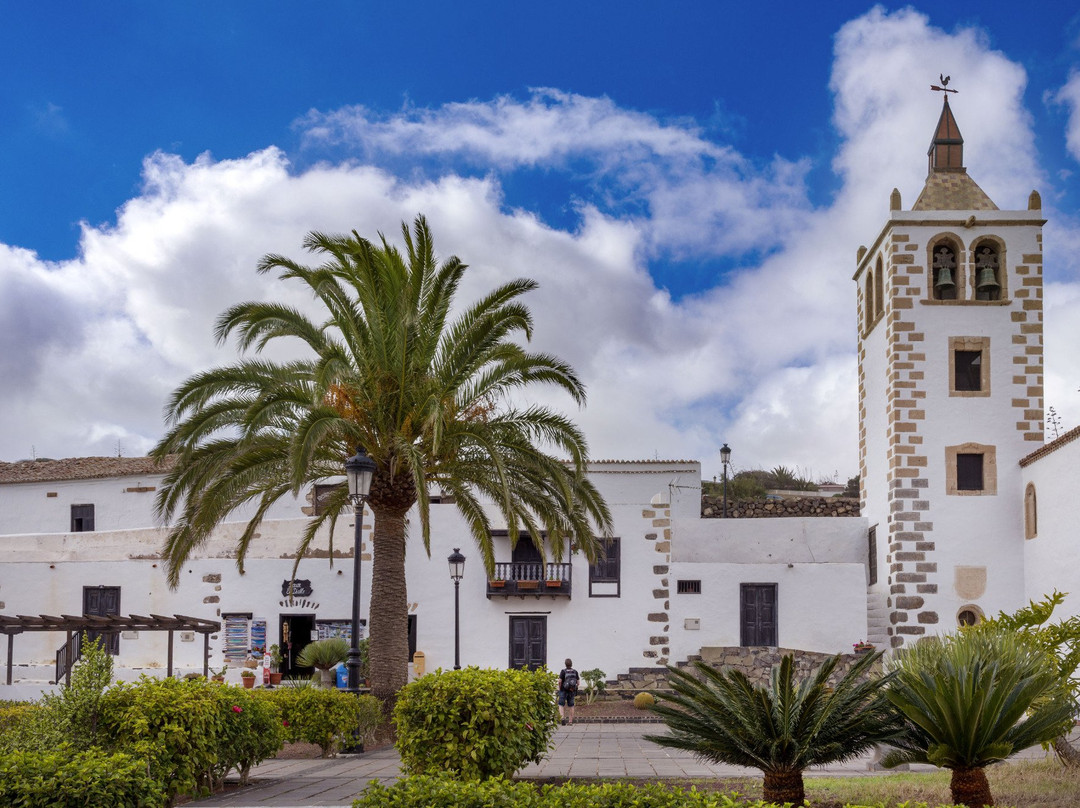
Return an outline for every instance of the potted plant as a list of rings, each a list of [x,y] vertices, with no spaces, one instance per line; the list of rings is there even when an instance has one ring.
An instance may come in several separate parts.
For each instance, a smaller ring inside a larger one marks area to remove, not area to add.
[[[546,579],[545,584],[546,588],[560,588],[562,584],[562,579]]]
[[[269,651],[271,664],[269,676],[269,684],[276,685],[280,684],[282,676],[280,669],[282,658],[278,644],[271,644]]]
[[[859,654],[863,654],[872,652],[876,649],[873,644],[863,640],[861,640],[853,644],[854,653]]]
[[[534,590],[539,588],[539,580],[521,580],[517,582],[517,588],[520,590]]]
[[[250,689],[254,687],[255,681],[255,672],[251,669],[246,668],[241,671],[242,683],[245,688]]]
[[[489,585],[493,588],[501,588],[505,587],[506,579],[498,578],[494,578],[489,580]]]
[[[211,680],[217,682],[224,682],[225,678],[225,674],[228,668],[227,663],[217,670],[210,668]]]

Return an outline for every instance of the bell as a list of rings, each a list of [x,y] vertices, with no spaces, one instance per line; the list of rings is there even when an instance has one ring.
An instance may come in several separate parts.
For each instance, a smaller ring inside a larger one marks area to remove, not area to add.
[[[1000,288],[1000,285],[997,280],[995,270],[991,267],[984,267],[979,270],[977,279],[976,288],[977,292],[991,292]]]
[[[942,291],[947,291],[956,288],[952,276],[951,268],[945,267],[938,270],[937,277],[934,284],[935,290]]]

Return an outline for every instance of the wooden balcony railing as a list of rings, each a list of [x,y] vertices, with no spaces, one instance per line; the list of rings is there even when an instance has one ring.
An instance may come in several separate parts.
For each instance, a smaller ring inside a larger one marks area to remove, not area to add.
[[[504,562],[495,564],[495,576],[488,581],[487,588],[488,597],[496,596],[529,595],[570,598],[572,587],[572,569],[570,563],[516,562]]]

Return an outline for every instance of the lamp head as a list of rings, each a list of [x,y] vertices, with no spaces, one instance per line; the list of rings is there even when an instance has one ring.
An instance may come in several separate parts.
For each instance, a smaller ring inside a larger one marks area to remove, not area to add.
[[[348,484],[349,499],[355,505],[365,501],[368,497],[373,476],[376,469],[376,464],[367,454],[363,447],[358,446],[356,454],[345,461],[345,467]]]
[[[448,562],[451,579],[456,582],[462,580],[465,562],[465,556],[461,553],[459,548],[455,548],[448,558]]]

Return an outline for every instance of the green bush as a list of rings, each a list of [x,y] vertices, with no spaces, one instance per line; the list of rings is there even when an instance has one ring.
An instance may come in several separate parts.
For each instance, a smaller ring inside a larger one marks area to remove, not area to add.
[[[426,808],[434,805],[443,808],[568,808],[742,808],[776,808],[765,802],[749,802],[732,795],[652,784],[639,787],[624,783],[572,784],[539,788],[530,783],[494,778],[479,782],[458,780],[446,775],[410,777],[388,786],[373,781],[353,804],[354,808]]]
[[[23,749],[34,734],[35,725],[39,723],[36,718],[41,709],[38,704],[7,701],[0,704],[0,752]]]
[[[21,751],[0,755],[0,805],[24,808],[85,808],[89,806],[108,806],[112,808],[159,808],[165,804],[166,796],[160,784],[150,777],[143,761],[124,753],[110,754],[97,749],[73,754],[68,747],[55,752]]]
[[[547,752],[557,721],[557,710],[554,703],[555,675],[547,671],[468,669],[455,671],[436,671],[405,686],[399,693],[393,717],[398,733],[397,745],[404,769],[411,774],[431,774],[447,770],[467,779],[478,779],[511,774],[530,761],[539,762]]]
[[[130,752],[145,759],[152,777],[165,787],[169,800],[180,794],[198,793],[209,788],[218,752],[218,740],[226,731],[226,715],[219,708],[215,692],[221,685],[200,680],[156,679],[143,676],[136,684],[121,683],[107,691],[103,704],[102,727],[106,742],[112,748]]]
[[[269,691],[265,694],[280,710],[286,740],[290,742],[305,742],[320,745],[324,758],[333,755],[343,740],[351,738],[354,732],[362,739],[370,736],[382,721],[381,701],[369,695],[355,695],[344,691],[309,687],[297,688],[287,687]]]
[[[595,701],[596,697],[602,694],[606,691],[606,673],[602,670],[598,668],[592,669],[581,671],[581,677],[584,682],[584,693],[587,704],[591,704]]]
[[[208,690],[216,699],[218,708],[224,715],[223,730],[217,737],[216,760],[211,769],[214,789],[220,787],[229,771],[235,768],[240,776],[241,783],[246,784],[252,766],[275,755],[283,747],[285,735],[280,708],[269,699],[260,695],[270,691],[250,691],[238,686],[219,685]]]

